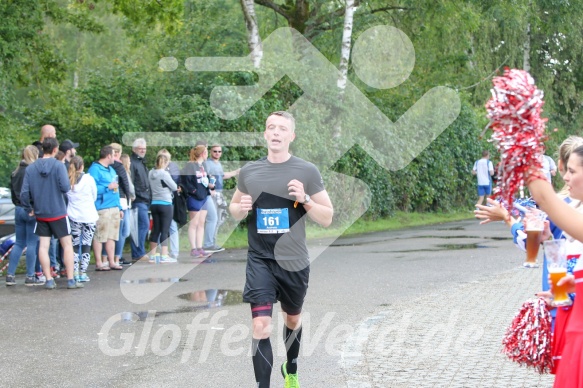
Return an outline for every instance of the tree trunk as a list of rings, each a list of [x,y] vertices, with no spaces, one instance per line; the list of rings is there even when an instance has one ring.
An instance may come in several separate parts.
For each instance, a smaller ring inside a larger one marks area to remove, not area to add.
[[[474,39],[473,36],[470,36],[470,41],[469,58],[469,65],[471,70],[474,70],[475,68],[475,64],[474,60],[475,56]]]
[[[348,64],[349,64],[351,49],[351,42],[353,26],[353,22],[355,9],[355,0],[346,0],[346,4],[344,22],[344,26],[342,39],[341,52],[339,67],[340,74],[337,83],[339,90],[339,106],[342,107],[343,98],[347,83]],[[341,133],[341,126],[340,121],[336,124],[333,136],[335,137],[339,137]]]
[[[341,54],[339,66],[340,74],[337,85],[340,90],[340,93],[343,93],[346,87],[348,67],[351,49],[351,42],[353,25],[353,21],[355,9],[354,4],[354,0],[346,0],[346,8],[345,13],[343,35],[342,37]]]
[[[241,5],[245,20],[246,24],[248,39],[248,45],[251,52],[253,63],[255,68],[259,68],[263,54],[261,43],[261,39],[259,33],[258,25],[254,7],[254,0],[240,0]]]
[[[523,70],[530,72],[530,60],[531,38],[531,27],[529,22],[527,25],[525,42],[523,48]]]

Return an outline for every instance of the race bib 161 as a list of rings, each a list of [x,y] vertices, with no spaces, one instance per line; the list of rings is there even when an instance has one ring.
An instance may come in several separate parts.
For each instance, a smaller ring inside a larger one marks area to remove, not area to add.
[[[277,234],[289,232],[289,212],[287,208],[269,209],[263,209],[257,208],[257,232],[261,234]]]

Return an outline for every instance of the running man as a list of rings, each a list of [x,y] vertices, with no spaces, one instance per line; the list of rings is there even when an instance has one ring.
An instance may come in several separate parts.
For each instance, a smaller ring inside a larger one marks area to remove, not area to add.
[[[252,348],[252,357],[257,386],[261,388],[269,387],[273,361],[273,354],[270,340],[273,304],[280,300],[284,321],[284,339],[288,358],[281,367],[286,387],[299,387],[297,366],[301,337],[301,312],[308,285],[310,267],[305,232],[305,214],[325,228],[331,224],[333,216],[333,207],[318,169],[312,164],[290,154],[289,147],[295,136],[295,119],[290,113],[280,111],[268,115],[264,135],[268,149],[267,157],[245,165],[240,171],[238,185],[229,208],[234,218],[240,220],[247,217],[249,247],[244,294],[244,301],[251,304],[253,333]]]

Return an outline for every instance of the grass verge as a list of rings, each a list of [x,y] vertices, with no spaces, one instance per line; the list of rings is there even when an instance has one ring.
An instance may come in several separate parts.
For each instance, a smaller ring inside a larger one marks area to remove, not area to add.
[[[341,234],[346,236],[376,232],[402,229],[410,227],[429,225],[468,219],[473,219],[473,213],[466,211],[462,212],[440,213],[418,213],[396,212],[394,216],[388,218],[369,221],[359,219]],[[331,228],[323,228],[316,225],[309,224],[307,234],[310,239],[324,238],[334,236],[346,228],[339,227]],[[247,231],[239,228],[235,230],[224,244],[224,247],[234,249],[247,247]]]

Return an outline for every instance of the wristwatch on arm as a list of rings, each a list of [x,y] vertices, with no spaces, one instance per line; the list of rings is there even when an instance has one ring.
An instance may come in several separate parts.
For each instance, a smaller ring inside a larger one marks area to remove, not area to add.
[[[305,198],[303,203],[302,201],[303,206],[305,204],[307,204],[311,201],[311,197],[307,194],[305,194]]]

